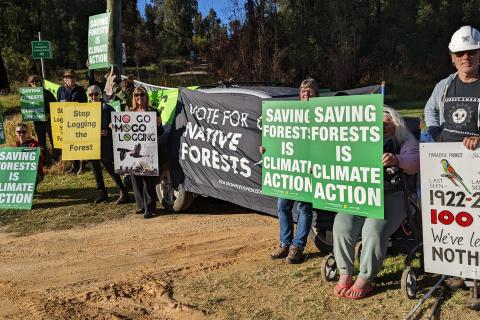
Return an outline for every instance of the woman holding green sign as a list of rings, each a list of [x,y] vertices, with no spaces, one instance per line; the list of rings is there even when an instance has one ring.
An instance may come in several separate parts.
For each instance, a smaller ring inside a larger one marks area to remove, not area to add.
[[[282,259],[286,258],[287,263],[295,264],[304,262],[303,252],[312,223],[312,203],[297,201],[297,212],[298,216],[295,237],[293,231],[293,216],[292,212],[295,201],[293,200],[278,198],[277,205],[277,210],[280,226],[280,242],[275,252],[270,255],[271,259]],[[300,86],[300,100],[304,101],[308,101],[310,97],[317,97],[319,92],[319,87],[316,81],[312,78],[308,78],[303,80]],[[259,150],[262,154],[266,151],[262,145]]]
[[[347,297],[353,299],[361,299],[370,295],[374,288],[372,281],[381,269],[386,253],[389,237],[399,228],[407,213],[405,193],[409,190],[409,176],[418,173],[420,164],[418,142],[409,131],[399,113],[388,107],[384,107],[383,123],[384,145],[383,155],[384,175],[384,220],[357,216],[341,212],[336,215],[333,228],[334,253],[338,269],[340,273],[340,278],[334,289],[334,295],[341,297]],[[360,273],[354,283],[352,279],[354,267],[354,257],[355,247],[360,236],[362,240],[362,249],[360,259]]]

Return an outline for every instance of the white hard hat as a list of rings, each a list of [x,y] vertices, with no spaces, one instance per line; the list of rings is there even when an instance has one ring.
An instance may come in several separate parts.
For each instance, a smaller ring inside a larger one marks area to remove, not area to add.
[[[463,51],[480,49],[480,33],[477,29],[470,26],[463,26],[453,34],[450,42],[448,47],[451,53]]]

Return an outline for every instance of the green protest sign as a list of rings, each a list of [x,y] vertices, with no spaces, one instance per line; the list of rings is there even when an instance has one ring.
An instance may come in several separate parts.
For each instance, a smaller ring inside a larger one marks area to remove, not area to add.
[[[46,121],[44,102],[43,87],[27,87],[25,88],[19,88],[21,108],[22,118],[23,121]]]
[[[31,209],[35,187],[39,157],[40,148],[24,148],[6,147],[0,149],[0,208],[19,209]]]
[[[104,13],[99,15],[89,16],[88,43],[88,51],[89,69],[96,69],[107,68],[109,67],[108,56],[108,49],[109,45],[108,38],[110,15],[110,13]]]
[[[264,194],[295,200],[311,202],[315,208],[375,218],[383,218],[383,165],[382,161],[383,147],[383,95],[361,95],[336,97],[314,98],[307,102],[295,101],[267,101],[263,103],[262,114],[262,145],[267,149],[263,157],[262,190]]]
[[[310,106],[309,102],[293,101],[264,101],[262,107],[262,145],[266,151],[262,160],[262,192],[268,195],[295,200],[312,202],[312,182],[309,171],[311,166],[310,155]]]
[[[3,107],[0,103],[0,144],[5,144],[5,134],[3,122]]]
[[[31,42],[32,50],[32,55],[34,59],[42,59],[40,58],[48,59],[52,59],[52,49],[51,42],[49,41],[33,41]]]
[[[311,99],[312,109],[311,137],[312,141],[312,157],[313,207],[334,211],[339,211],[374,218],[383,218],[384,214],[383,189],[383,95],[366,95],[318,98]]]

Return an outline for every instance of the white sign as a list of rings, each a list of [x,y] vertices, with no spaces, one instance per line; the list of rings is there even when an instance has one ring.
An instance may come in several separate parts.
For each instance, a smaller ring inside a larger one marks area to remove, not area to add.
[[[112,112],[112,126],[115,172],[119,174],[131,174],[145,176],[159,176],[158,156],[157,133],[157,112]]]
[[[465,148],[462,143],[429,143],[431,144],[420,144],[422,205],[423,240],[425,266],[425,271],[435,273],[474,279],[480,279],[480,150],[470,151]]]

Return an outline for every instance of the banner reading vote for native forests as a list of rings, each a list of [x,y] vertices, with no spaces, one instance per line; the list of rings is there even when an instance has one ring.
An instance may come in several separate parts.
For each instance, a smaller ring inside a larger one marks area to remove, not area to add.
[[[467,278],[480,279],[480,217],[478,213],[480,208],[480,174],[478,164],[480,157],[480,150],[472,151],[466,149],[462,143],[434,143],[420,145],[421,175],[422,205],[423,245],[425,271],[435,273]]]
[[[88,42],[88,51],[89,69],[96,69],[105,68],[109,67],[108,58],[108,35],[109,29],[110,13],[105,13],[89,17]]]
[[[39,156],[39,148],[24,148],[6,147],[0,149],[0,208],[21,209],[31,209],[35,187]]]
[[[313,98],[306,102],[298,101],[264,101],[262,112],[262,145],[267,149],[263,157],[262,184],[262,192],[268,195],[309,202],[316,208],[339,212],[344,212],[374,218],[383,218],[383,166],[382,162],[383,144],[383,95],[352,96]]]
[[[100,149],[101,106],[100,102],[92,102],[88,103],[76,103],[63,108],[63,127],[62,160],[91,160],[100,159],[101,150]]]
[[[21,106],[22,120],[25,121],[45,121],[45,111],[44,102],[43,87],[26,87],[24,88],[19,88]]]
[[[132,174],[146,176],[159,176],[157,135],[157,112],[112,112],[112,125],[113,143],[115,172],[119,174]]]

